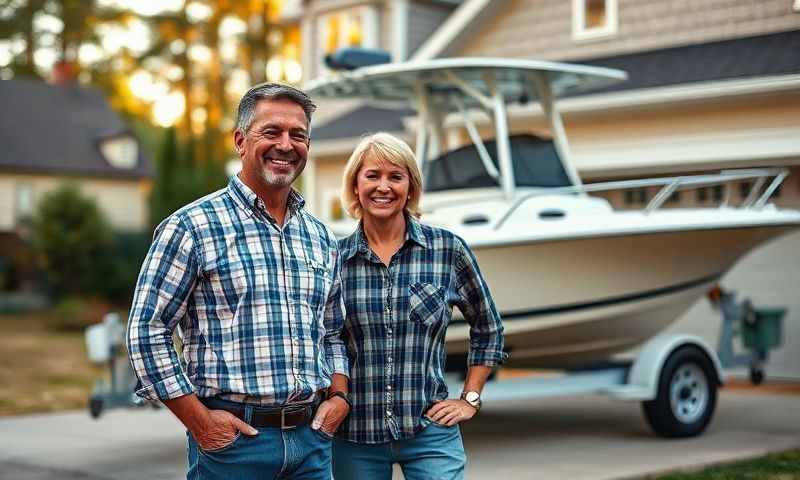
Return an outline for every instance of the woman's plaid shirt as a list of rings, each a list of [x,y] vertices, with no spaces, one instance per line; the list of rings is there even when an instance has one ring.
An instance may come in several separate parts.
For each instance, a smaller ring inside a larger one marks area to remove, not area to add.
[[[128,352],[139,381],[138,395],[151,399],[170,399],[194,392],[201,397],[219,396],[228,400],[268,404],[282,404],[311,397],[315,391],[329,386],[332,373],[348,374],[347,358],[340,334],[344,318],[336,240],[327,227],[303,210],[303,197],[291,191],[284,228],[278,227],[254,192],[233,175],[227,187],[186,206],[162,222],[140,272],[128,326]],[[172,332],[179,325],[182,334],[184,369],[173,347]]]
[[[339,242],[342,261],[342,279],[347,313],[344,334],[350,365],[352,410],[336,435],[346,440],[363,443],[379,443],[411,437],[429,423],[422,415],[435,402],[449,397],[444,378],[445,353],[444,338],[454,305],[458,307],[470,325],[469,365],[497,365],[505,359],[501,320],[472,253],[463,240],[448,231],[424,225],[413,219],[408,219],[406,241],[387,266],[370,250],[361,229]]]

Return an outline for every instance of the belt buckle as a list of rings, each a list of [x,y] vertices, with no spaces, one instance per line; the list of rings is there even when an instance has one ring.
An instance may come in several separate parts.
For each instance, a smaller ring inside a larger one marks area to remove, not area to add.
[[[292,430],[296,428],[298,426],[294,425],[286,425],[285,420],[286,422],[285,416],[286,410],[283,408],[281,408],[280,413],[281,421],[281,425],[280,427],[282,431],[285,430]]]

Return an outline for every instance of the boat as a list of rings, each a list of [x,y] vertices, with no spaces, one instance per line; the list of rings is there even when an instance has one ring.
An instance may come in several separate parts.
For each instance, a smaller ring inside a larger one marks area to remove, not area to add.
[[[744,255],[761,245],[800,226],[800,211],[778,209],[768,201],[789,173],[786,169],[772,168],[729,170],[711,174],[591,183],[583,183],[571,161],[569,144],[557,104],[559,98],[606,87],[628,78],[624,71],[593,66],[530,60],[487,58],[456,58],[371,65],[361,55],[359,67],[314,80],[305,87],[314,98],[356,98],[417,109],[415,152],[424,177],[423,221],[455,231],[473,249],[504,321],[506,346],[510,354],[507,367],[574,369],[599,364],[642,344],[667,328],[717,283]],[[720,185],[728,190],[743,179],[754,182],[749,197],[736,205],[726,201],[713,208],[667,208],[664,203],[677,191]],[[549,125],[550,138],[508,132],[508,109],[537,101]],[[647,187],[658,190],[643,209],[617,211],[601,194],[606,192]],[[446,335],[448,358],[463,358],[468,348],[469,327],[457,314]],[[446,129],[455,125],[464,129],[471,143],[446,152]],[[475,117],[490,117],[494,139],[482,138]],[[352,224],[333,226],[344,234],[352,230]]]

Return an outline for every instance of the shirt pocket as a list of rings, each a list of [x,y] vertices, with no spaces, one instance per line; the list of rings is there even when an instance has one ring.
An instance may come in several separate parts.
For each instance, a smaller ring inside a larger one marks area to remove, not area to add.
[[[324,309],[332,285],[331,270],[328,266],[321,262],[312,259],[308,259],[303,261],[298,262],[299,287],[300,300],[306,302],[314,309],[318,311]]]
[[[445,308],[444,287],[428,283],[413,283],[409,285],[409,300],[410,318],[415,321],[428,325],[438,322],[442,319]]]

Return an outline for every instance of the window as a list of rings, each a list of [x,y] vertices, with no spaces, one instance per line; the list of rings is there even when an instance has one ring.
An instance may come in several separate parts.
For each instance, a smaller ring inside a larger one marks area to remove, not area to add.
[[[714,185],[712,188],[712,197],[714,201],[722,201],[724,197],[724,187],[721,185]]]
[[[22,183],[15,186],[14,213],[17,221],[29,218],[34,214],[34,207],[33,190],[31,185],[26,183]]]
[[[677,190],[672,193],[668,199],[669,204],[670,203],[679,203],[681,199],[681,192]]]
[[[752,182],[748,181],[746,181],[739,184],[740,196],[743,199],[747,198],[751,191],[753,186]]]
[[[323,61],[326,54],[332,53],[341,48],[354,47],[378,48],[378,16],[374,6],[363,6],[333,12],[317,17],[317,45],[319,61]],[[320,63],[323,73],[325,70],[324,64]]]
[[[129,135],[125,135],[104,140],[100,145],[100,149],[107,162],[113,167],[121,169],[132,169],[136,167],[138,162],[138,145],[135,139]]]
[[[647,188],[637,188],[635,189],[629,189],[624,191],[624,199],[626,204],[631,205],[642,205],[647,203]]]
[[[708,188],[706,187],[701,187],[696,190],[696,198],[698,202],[704,202],[708,200]]]
[[[573,0],[573,38],[577,40],[585,40],[608,37],[614,35],[617,30],[617,0]]]

